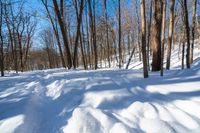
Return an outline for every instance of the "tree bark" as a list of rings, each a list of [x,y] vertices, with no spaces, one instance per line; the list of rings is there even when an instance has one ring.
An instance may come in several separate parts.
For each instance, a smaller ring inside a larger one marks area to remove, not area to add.
[[[188,19],[188,15],[187,4],[187,0],[183,0],[183,4],[184,18],[185,32],[186,32],[185,36],[186,34],[187,46],[186,60],[186,64],[187,68],[190,68],[190,63],[191,65],[190,58],[190,52],[191,54],[190,50],[191,52],[190,47],[190,29]]]
[[[119,27],[118,28],[118,42],[119,56],[119,68],[123,67],[122,66],[122,53],[121,40],[121,0],[118,0],[118,15],[119,13],[118,23]]]
[[[67,65],[69,70],[72,66],[72,64],[71,51],[70,53],[68,38],[67,33],[65,29],[64,20],[62,19],[64,19],[61,15],[57,2],[57,0],[53,0],[53,3],[54,7],[58,20],[60,26],[63,39],[64,44],[66,51],[68,64]]]
[[[143,70],[144,78],[147,78],[148,76],[147,60],[146,53],[146,23],[145,8],[145,0],[141,0],[141,4],[140,2],[141,8],[141,23],[142,37],[142,50],[143,64]]]
[[[153,16],[152,33],[152,39],[151,41],[153,53],[152,67],[152,71],[157,71],[161,70],[161,33],[162,17],[162,4],[163,4],[161,0],[153,0],[154,13]]]
[[[160,75],[163,76],[163,71],[164,57],[164,50],[165,36],[165,25],[166,21],[165,23],[166,19],[166,7],[167,3],[166,5],[166,0],[163,0],[163,14],[162,18],[163,16],[162,21],[162,31],[161,46],[161,71]]]
[[[75,42],[74,54],[73,65],[75,69],[77,66],[76,62],[77,58],[78,44],[79,39],[80,35],[80,31],[82,20],[82,16],[84,5],[84,0],[81,0],[79,11],[79,14],[78,12],[77,1],[75,0],[76,13],[77,17],[77,21],[78,25],[77,23],[76,37]]]
[[[169,26],[168,34],[167,47],[167,60],[166,69],[170,69],[170,64],[171,54],[172,44],[172,40],[174,28],[174,10],[175,0],[170,0],[170,11]]]
[[[193,63],[193,58],[194,44],[195,36],[195,32],[196,22],[195,24],[196,20],[196,6],[197,0],[193,0],[193,10],[192,23],[192,38],[191,51],[190,62]]]

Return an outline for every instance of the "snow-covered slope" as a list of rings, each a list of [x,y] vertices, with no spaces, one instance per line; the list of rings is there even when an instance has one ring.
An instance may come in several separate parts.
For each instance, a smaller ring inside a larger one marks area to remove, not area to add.
[[[125,70],[111,69],[99,70],[95,71],[73,70],[69,71],[62,69],[47,70],[41,71],[28,72],[17,75],[10,75],[6,77],[0,78],[0,133],[55,133],[59,132],[70,133],[142,133],[146,132],[151,133],[186,133],[190,132],[195,133],[200,133],[200,50],[195,49],[195,59],[191,69],[180,70],[180,60],[178,60],[177,50],[173,53],[172,60],[173,69],[165,72],[164,77],[160,77],[158,72],[150,73],[149,79],[143,79],[142,70],[138,69]],[[137,66],[138,62],[134,61],[130,67]]]

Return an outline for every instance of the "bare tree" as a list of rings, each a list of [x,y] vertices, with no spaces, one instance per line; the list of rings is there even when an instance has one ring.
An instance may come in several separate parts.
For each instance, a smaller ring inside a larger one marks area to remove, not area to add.
[[[3,4],[1,0],[0,5],[0,62],[1,76],[4,76],[4,46],[3,43],[4,45],[3,36],[3,28],[2,30],[3,24]]]
[[[63,53],[61,45],[60,38],[59,34],[54,22],[49,10],[48,5],[48,0],[41,0],[41,1],[45,8],[47,13],[47,15],[49,19],[51,24],[54,31],[55,36],[57,41],[57,43],[59,50],[62,63],[62,66],[65,67],[66,67],[66,66]]]
[[[75,10],[76,8],[77,23],[76,37],[75,42],[74,54],[73,65],[75,69],[77,66],[76,62],[77,58],[78,44],[79,39],[80,35],[80,33],[81,29],[80,31],[82,20],[82,16],[84,5],[84,0],[81,0],[79,7],[79,10],[78,7],[78,3],[80,3],[76,1],[78,0],[74,0]]]
[[[166,23],[165,25],[166,21],[166,4],[167,6],[166,0],[163,0],[163,9],[162,24],[162,31],[161,46],[161,71],[160,75],[163,76],[163,70],[164,56],[164,50],[165,36],[165,27]]]
[[[123,67],[122,66],[122,53],[121,49],[122,51],[121,42],[121,0],[118,0],[118,16],[119,14],[118,23],[119,27],[118,28],[118,42],[119,56],[119,68]]]
[[[154,12],[153,16],[152,31],[152,39],[151,41],[153,53],[152,66],[152,71],[159,71],[161,68],[161,35],[162,19],[162,10],[163,4],[161,0],[153,0],[153,4]]]
[[[192,34],[192,38],[191,51],[190,62],[193,63],[193,56],[194,46],[195,34],[196,20],[196,10],[197,0],[193,0],[193,10],[192,23],[192,29],[191,30]]]
[[[141,23],[142,37],[142,48],[143,62],[143,70],[144,78],[147,78],[148,76],[147,60],[146,51],[146,23],[145,8],[145,0],[141,0],[140,7],[141,5]]]
[[[187,4],[187,0],[182,0],[183,15],[184,19],[184,26],[185,24],[184,28],[185,27],[184,31],[185,30],[186,39],[187,43],[187,49],[186,60],[186,64],[187,68],[190,68],[191,63],[190,60],[190,55],[191,57],[190,51],[191,53],[190,46],[190,29],[188,19],[188,13]]]
[[[98,59],[97,52],[96,37],[96,33],[95,18],[95,4],[93,0],[93,7],[92,9],[92,2],[91,4],[92,1],[90,0],[88,0],[88,4],[89,12],[90,22],[91,36],[92,41],[94,50],[94,55],[95,69],[99,68],[98,67]]]
[[[168,29],[169,27],[168,33],[167,48],[167,60],[166,69],[170,69],[170,63],[171,55],[172,41],[173,34],[174,28],[174,10],[175,0],[170,0],[170,16],[169,21],[169,25]]]
[[[63,39],[64,45],[66,50],[67,58],[67,62],[68,64],[67,65],[69,70],[72,66],[72,61],[71,54],[69,46],[69,42],[66,29],[64,23],[64,19],[62,15],[62,10],[64,9],[60,8],[62,9],[60,10],[58,6],[57,0],[53,0],[53,3],[56,15],[57,15],[59,24],[61,31]],[[61,1],[61,6],[62,8],[63,7],[62,3],[63,4]]]

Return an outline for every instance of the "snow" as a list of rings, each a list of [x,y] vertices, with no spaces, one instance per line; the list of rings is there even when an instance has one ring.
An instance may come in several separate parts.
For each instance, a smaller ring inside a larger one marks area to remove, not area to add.
[[[178,59],[177,50],[175,49],[172,55],[172,70],[165,71],[164,77],[160,77],[158,72],[151,72],[149,79],[144,79],[141,68],[142,66],[140,62],[133,60],[128,70],[121,70],[114,68],[110,69],[90,70],[65,70],[65,68],[49,70],[44,70],[15,74],[11,73],[7,73],[6,77],[0,77],[0,133],[88,133],[150,133],[199,133],[200,129],[200,55],[200,51],[196,47],[194,54],[195,59],[191,69],[180,70],[181,59]]]

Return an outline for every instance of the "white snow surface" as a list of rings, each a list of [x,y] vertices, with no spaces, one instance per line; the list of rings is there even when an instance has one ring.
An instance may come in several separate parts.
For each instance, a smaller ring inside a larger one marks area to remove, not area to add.
[[[158,72],[150,72],[150,77],[144,80],[140,62],[133,60],[131,64],[132,69],[126,70],[120,70],[115,68],[111,69],[91,70],[71,70],[59,69],[35,71],[16,74],[9,74],[5,77],[0,77],[0,133],[145,133],[200,133],[200,50],[195,49],[195,58],[191,69],[180,70],[181,59],[178,59],[177,51],[175,50],[172,55],[172,69],[164,72],[164,77],[160,77]],[[138,67],[134,69],[134,66]]]

